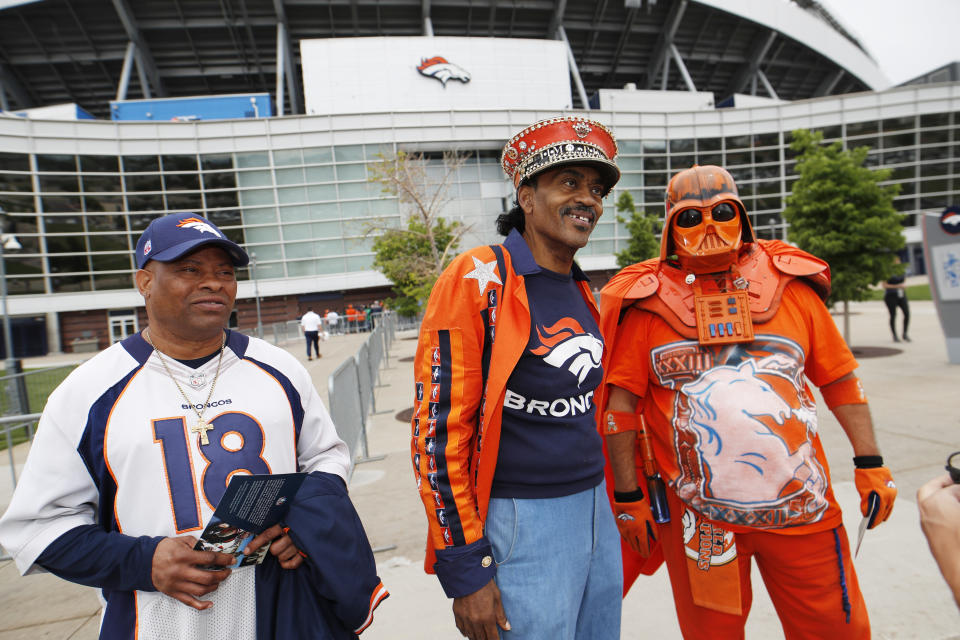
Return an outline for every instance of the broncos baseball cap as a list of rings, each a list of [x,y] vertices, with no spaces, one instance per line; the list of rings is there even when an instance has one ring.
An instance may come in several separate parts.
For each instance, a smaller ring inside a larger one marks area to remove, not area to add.
[[[599,171],[607,187],[607,194],[618,181],[621,174],[614,160],[617,154],[616,140],[610,130],[598,122],[577,116],[563,116],[540,121],[523,130],[514,136],[506,143],[501,156],[501,165],[507,176],[512,179],[515,188],[519,188],[521,183],[539,173],[555,166],[568,165],[592,165]]]
[[[138,241],[136,249],[136,260],[137,268],[143,268],[145,264],[151,260],[162,262],[174,261],[189,253],[206,246],[218,246],[228,253],[234,265],[238,267],[248,265],[249,257],[243,248],[226,237],[220,229],[207,219],[192,213],[177,213],[154,219],[143,232]]]

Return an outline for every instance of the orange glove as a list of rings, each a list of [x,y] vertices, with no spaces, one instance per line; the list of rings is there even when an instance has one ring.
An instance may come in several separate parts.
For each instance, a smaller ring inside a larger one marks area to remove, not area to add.
[[[631,548],[645,558],[650,556],[652,548],[657,540],[658,529],[650,508],[649,501],[645,498],[641,489],[625,494],[615,492],[615,500],[613,506],[618,528],[621,535]],[[622,498],[639,497],[631,501],[620,501]]]
[[[855,485],[861,497],[861,512],[864,517],[870,515],[871,496],[876,496],[875,500],[877,505],[868,524],[868,528],[871,529],[883,522],[889,517],[897,494],[897,490],[889,469],[884,466],[878,466],[867,468],[855,468]]]

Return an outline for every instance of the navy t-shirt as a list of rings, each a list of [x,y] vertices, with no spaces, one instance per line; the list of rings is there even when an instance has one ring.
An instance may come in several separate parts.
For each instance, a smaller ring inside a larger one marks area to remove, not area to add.
[[[492,488],[492,497],[543,498],[569,495],[597,486],[603,478],[602,442],[595,425],[594,393],[603,378],[601,359],[603,347],[600,331],[572,275],[560,274],[541,268],[537,272],[524,274],[531,316],[531,330],[527,347],[508,380],[504,403],[498,458]]]

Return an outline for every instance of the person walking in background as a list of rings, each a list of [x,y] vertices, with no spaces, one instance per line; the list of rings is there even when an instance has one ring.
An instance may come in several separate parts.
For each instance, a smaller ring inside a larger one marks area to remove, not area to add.
[[[892,277],[883,283],[884,293],[884,301],[888,309],[890,327],[894,342],[900,342],[897,334],[895,324],[897,307],[901,310],[903,315],[902,330],[901,334],[904,341],[909,342],[908,329],[910,317],[909,305],[906,292],[905,275],[901,274]],[[900,256],[894,256],[894,264],[901,264]]]
[[[322,320],[319,315],[315,313],[311,307],[308,307],[307,312],[301,317],[301,326],[303,329],[306,342],[306,349],[308,361],[312,360],[312,349],[318,359],[322,356],[319,351],[319,342]]]
[[[425,569],[435,574],[452,603],[456,627],[470,640],[497,640],[500,628],[516,640],[619,640],[622,586],[619,541],[604,482],[603,442],[597,430],[592,398],[602,376],[598,312],[585,275],[574,261],[576,251],[585,246],[603,211],[602,201],[619,178],[614,137],[602,124],[579,117],[558,117],[532,125],[507,142],[500,163],[515,187],[515,207],[497,219],[497,231],[507,237],[502,244],[473,248],[454,259],[435,284],[422,321],[415,361],[415,410],[412,422],[412,456],[417,486],[426,510],[429,528]]]
[[[372,550],[346,491],[351,459],[306,369],[285,350],[225,328],[236,301],[236,268],[249,264],[248,255],[207,219],[182,212],[152,220],[137,242],[135,283],[144,300],[149,326],[80,365],[50,394],[14,496],[0,522],[0,541],[23,575],[46,570],[66,580],[100,589],[104,610],[100,619],[100,638],[325,638],[352,637],[370,622],[373,610],[387,594],[377,576]],[[251,552],[271,542],[270,554],[261,565],[225,569],[236,561],[232,555],[193,548],[234,474],[296,473],[308,473],[290,505],[285,526],[271,526],[248,543]]]

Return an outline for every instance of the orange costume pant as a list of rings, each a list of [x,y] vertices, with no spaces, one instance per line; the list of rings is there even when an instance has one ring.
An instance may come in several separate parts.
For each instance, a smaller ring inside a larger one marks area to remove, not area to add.
[[[858,640],[870,638],[869,618],[853,566],[845,528],[804,535],[784,535],[759,531],[735,534],[741,593],[742,614],[738,616],[701,607],[693,603],[683,540],[682,516],[684,508],[674,493],[670,495],[671,523],[659,525],[660,537],[671,581],[678,618],[685,639],[731,640],[744,638],[744,628],[751,603],[751,561],[755,559],[762,578],[780,619],[786,640],[820,640],[829,639]],[[845,606],[849,607],[849,618]]]

